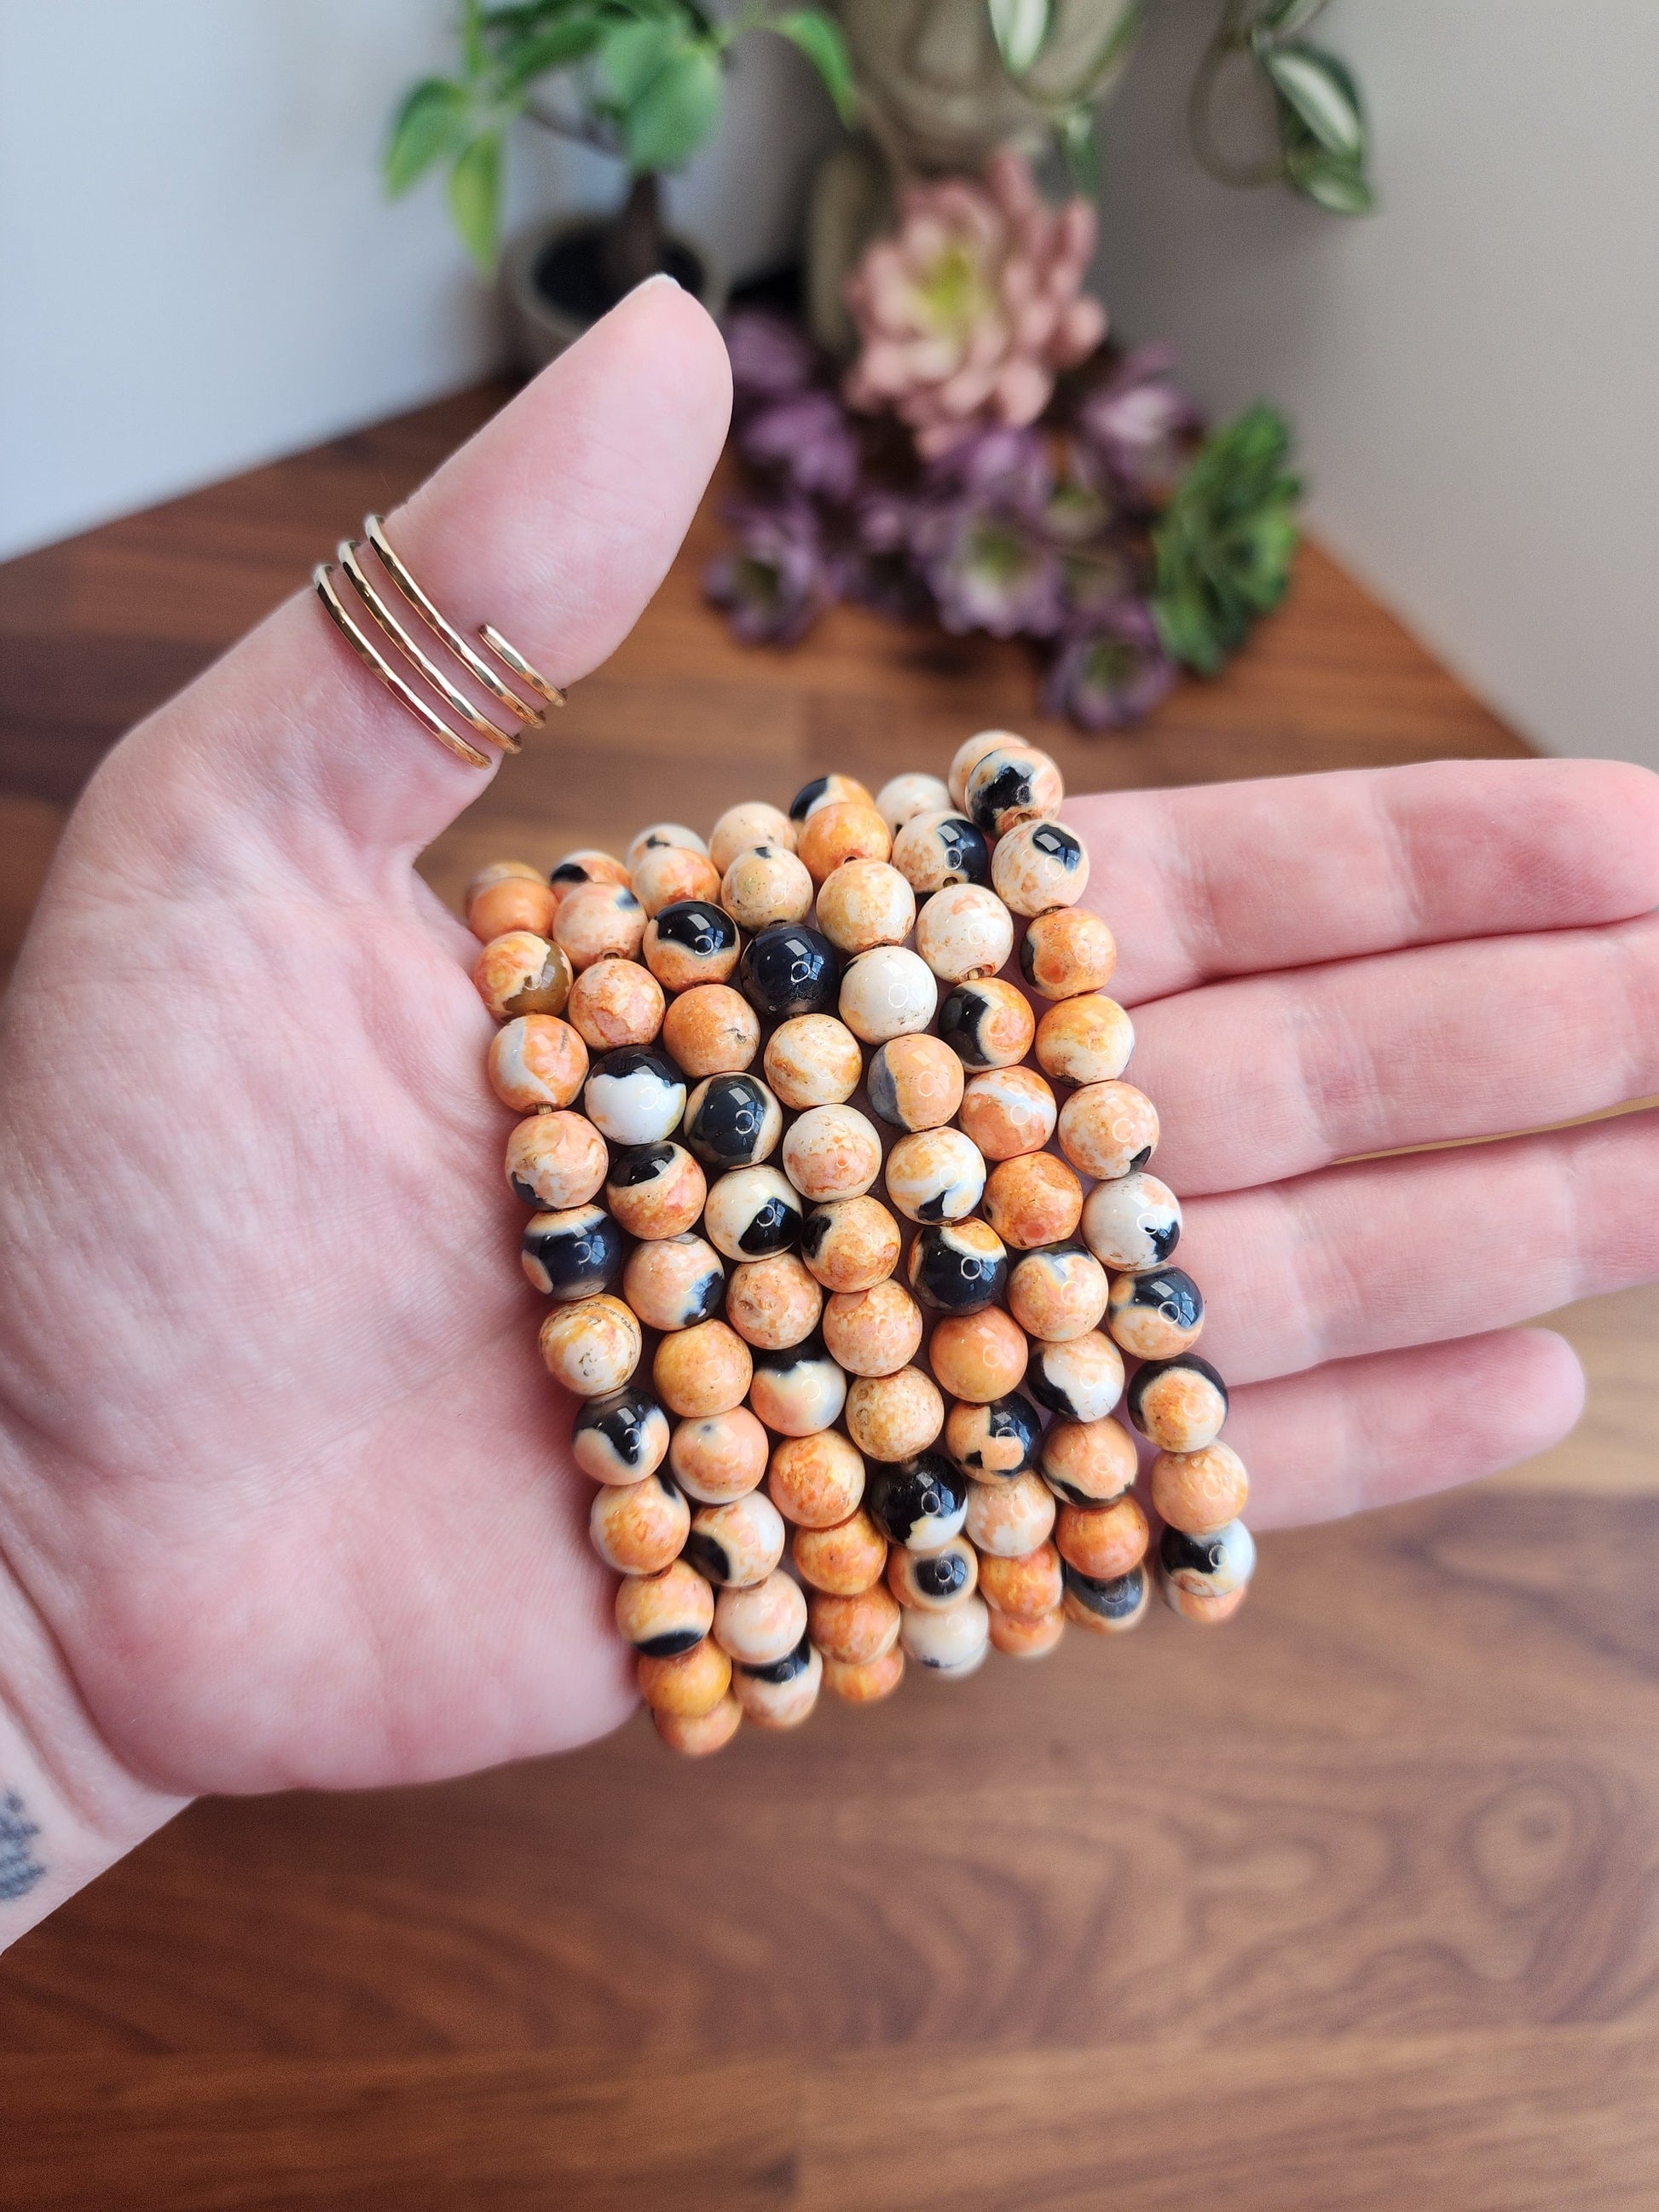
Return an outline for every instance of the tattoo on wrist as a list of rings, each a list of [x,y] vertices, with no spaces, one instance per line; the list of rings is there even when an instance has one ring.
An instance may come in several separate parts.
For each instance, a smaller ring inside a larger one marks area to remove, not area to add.
[[[29,1820],[22,1800],[15,1790],[8,1790],[0,1798],[0,1902],[11,1901],[26,1894],[44,1877],[47,1870],[31,1849],[33,1840],[40,1833],[38,1826]]]

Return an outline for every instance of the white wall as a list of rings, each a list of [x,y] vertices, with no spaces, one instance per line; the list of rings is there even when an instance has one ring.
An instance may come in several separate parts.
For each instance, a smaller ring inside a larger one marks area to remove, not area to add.
[[[435,183],[394,207],[382,198],[375,167],[391,106],[412,77],[449,62],[454,0],[0,0],[0,557],[458,388],[500,360],[499,320],[453,237]],[[787,254],[811,163],[835,125],[802,60],[779,40],[745,40],[730,84],[728,130],[675,187],[671,204],[743,273]],[[595,156],[550,155],[528,129],[514,161],[514,209],[611,198],[621,183],[616,167]]]
[[[1309,34],[1350,58],[1370,105],[1382,212],[1364,222],[1326,216],[1281,191],[1231,193],[1197,171],[1183,141],[1186,89],[1217,0],[1156,0],[1144,46],[1107,115],[1101,277],[1121,331],[1176,338],[1189,379],[1212,410],[1272,396],[1297,418],[1319,532],[1405,621],[1520,729],[1552,750],[1659,762],[1659,6],[1655,0],[1335,0]]]

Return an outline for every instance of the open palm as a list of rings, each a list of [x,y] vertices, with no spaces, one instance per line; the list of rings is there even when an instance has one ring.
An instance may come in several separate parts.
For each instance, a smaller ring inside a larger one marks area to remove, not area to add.
[[[479,787],[382,698],[308,603],[293,603],[110,757],[72,822],[6,1008],[0,1096],[0,1541],[23,1610],[119,1762],[172,1792],[414,1780],[580,1741],[614,1724],[633,1696],[566,1446],[569,1417],[533,1353],[534,1304],[511,1260],[519,1218],[497,1165],[506,1118],[482,1075],[489,1024],[467,978],[471,942],[414,876],[413,854]],[[1240,1389],[1231,1431],[1256,1474],[1254,1521],[1315,1517],[1482,1473],[1553,1440],[1577,1413],[1577,1369],[1559,1340],[1509,1323],[1656,1268],[1659,1143],[1651,1115],[1478,1150],[1341,1167],[1344,1157],[1564,1120],[1659,1088],[1659,786],[1631,769],[1540,763],[1460,766],[1074,802],[1140,1033],[1133,1073],[1164,1113],[1159,1171],[1191,1200],[1184,1248],[1212,1304],[1205,1348]],[[396,535],[441,603],[496,622],[555,674],[579,676],[623,635],[670,560],[720,446],[727,407],[724,351],[699,310],[666,287],[628,301],[416,496]]]

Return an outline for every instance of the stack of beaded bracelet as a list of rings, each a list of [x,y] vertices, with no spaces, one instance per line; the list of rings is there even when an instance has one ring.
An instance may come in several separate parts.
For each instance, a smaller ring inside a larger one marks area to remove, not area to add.
[[[1149,1522],[1136,1494],[1139,1457],[1117,1404],[1153,1448],[1147,1488],[1163,1528],[1156,1558],[1167,1602],[1188,1620],[1221,1621],[1241,1604],[1254,1565],[1244,1466],[1218,1435],[1229,1402],[1221,1376],[1192,1350],[1204,1318],[1198,1285],[1169,1260],[1181,1232],[1177,1199],[1146,1166],[1159,1133],[1152,1101],[1121,1079],[1134,1039],[1129,1016],[1103,992],[1117,955],[1107,925],[1077,906],[1090,866],[1080,841],[1056,820],[1064,790],[1053,760],[1009,732],[984,732],[960,747],[949,778],[901,775],[876,797],[845,775],[815,779],[785,812],[756,801],[722,814],[708,842],[677,823],[642,830],[623,857],[575,851],[544,878],[526,862],[495,862],[469,889],[477,988],[501,1026],[489,1053],[491,1084],[522,1119],[507,1144],[508,1182],[532,1212],[522,1235],[524,1271],[552,1304],[539,1340],[550,1373],[580,1398],[573,1454],[597,1486],[589,1521],[594,1548],[622,1577],[615,1609],[660,1735],[683,1753],[717,1750],[743,1722],[785,1729],[807,1718],[823,1686],[854,1703],[888,1695],[910,1659],[942,1675],[969,1674],[988,1650],[1032,1658],[1054,1649],[1067,1621],[1106,1635],[1134,1626],[1146,1607]],[[1020,916],[1019,971],[1046,1011],[1005,979]]]

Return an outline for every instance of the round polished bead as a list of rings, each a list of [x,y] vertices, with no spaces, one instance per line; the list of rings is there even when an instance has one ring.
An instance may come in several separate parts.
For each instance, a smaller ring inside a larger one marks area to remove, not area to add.
[[[608,1154],[602,1137],[585,1115],[569,1111],[536,1114],[516,1126],[509,1137],[506,1152],[506,1172],[510,1188],[524,1203],[540,1209],[558,1211],[583,1203],[592,1197],[605,1181]]]
[[[892,1542],[918,1553],[931,1553],[942,1548],[963,1531],[970,1485],[941,1453],[924,1452],[896,1463],[879,1463],[868,1470],[864,1502],[865,1509]]]
[[[1003,1656],[1027,1661],[1049,1656],[1062,1638],[1066,1620],[1062,1609],[1058,1609],[1031,1621],[992,1610],[989,1616],[989,1636],[992,1647]]]
[[[801,1436],[786,1437],[773,1449],[767,1471],[767,1491],[786,1519],[798,1526],[819,1528],[838,1526],[860,1507],[866,1481],[863,1459],[850,1442],[831,1428]]]
[[[790,1181],[809,1203],[818,1204],[863,1196],[879,1174],[882,1162],[881,1139],[866,1116],[848,1104],[810,1108],[792,1123],[784,1139],[781,1162]]]
[[[1058,1114],[1054,1093],[1043,1078],[1027,1066],[988,1070],[967,1082],[961,1100],[960,1125],[988,1160],[996,1162],[1042,1150],[1054,1132]]]
[[[1120,1005],[1096,991],[1062,1001],[1045,1011],[1036,1030],[1036,1054],[1040,1066],[1053,1078],[1079,1085],[1115,1079],[1127,1065],[1134,1045],[1133,1021]]]
[[[761,843],[771,843],[793,853],[796,841],[796,829],[787,812],[765,802],[749,800],[728,809],[716,820],[709,842],[709,858],[723,875],[740,853]]]
[[[608,957],[631,959],[638,954],[647,927],[646,913],[629,889],[618,884],[587,884],[574,888],[561,901],[555,923],[555,939],[577,973]]]
[[[642,1048],[627,1047],[608,1054],[594,1064],[584,1089],[583,1104],[589,1119],[605,1137],[621,1146],[655,1144],[669,1137],[680,1124],[686,1102],[686,1086],[677,1068],[662,1054]]]
[[[1070,1239],[1078,1226],[1084,1204],[1082,1187],[1073,1170],[1051,1152],[1037,1152],[1017,1156],[999,1163],[988,1176],[983,1194],[987,1216],[1007,1244],[1017,1250],[1029,1250]]]
[[[1228,1412],[1229,1393],[1217,1369],[1194,1352],[1186,1352],[1140,1365],[1129,1385],[1125,1405],[1135,1426],[1161,1451],[1194,1452],[1214,1442]]]
[[[1148,1272],[1165,1266],[1179,1241],[1182,1224],[1181,1207],[1172,1191],[1155,1176],[1136,1170],[1113,1181],[1097,1183],[1089,1194],[1082,1215],[1083,1235],[1091,1250],[1109,1269],[1133,1273]]]
[[[951,1678],[964,1677],[975,1670],[983,1660],[988,1647],[988,1610],[976,1592],[943,1613],[905,1609],[901,1625],[901,1645],[908,1657],[930,1671]]]
[[[1044,1541],[1023,1555],[988,1555],[981,1561],[978,1588],[990,1610],[1027,1620],[1041,1619],[1059,1610],[1063,1600],[1064,1586],[1061,1560],[1053,1543]]]
[[[874,800],[867,787],[857,779],[838,772],[812,778],[798,790],[789,805],[789,818],[798,828],[817,813],[831,805],[848,803],[873,807]]]
[[[702,1212],[708,1187],[701,1168],[683,1146],[665,1139],[654,1144],[618,1147],[611,1155],[605,1187],[606,1206],[626,1233],[648,1241],[680,1236],[695,1225]]]
[[[1065,1570],[1064,1618],[1096,1634],[1116,1634],[1133,1628],[1144,1616],[1149,1599],[1149,1582],[1144,1565],[1138,1565],[1120,1577],[1102,1581],[1092,1578],[1067,1565]]]
[[[665,1008],[663,990],[647,969],[630,960],[607,958],[596,963],[576,977],[567,1003],[566,1015],[589,1048],[602,1053],[629,1045],[645,1046],[653,1042],[661,1030]]]
[[[867,1290],[834,1295],[823,1310],[823,1337],[830,1353],[842,1369],[853,1376],[878,1376],[890,1374],[908,1364],[920,1346],[923,1330],[922,1316],[915,1302],[895,1279],[890,1278]]]
[[[993,1305],[970,1314],[945,1317],[936,1325],[928,1346],[928,1359],[935,1378],[949,1396],[985,1405],[1009,1395],[1023,1379],[1027,1364],[1028,1339],[1005,1310]]]
[[[1201,1334],[1205,1304],[1196,1282],[1182,1269],[1166,1267],[1145,1274],[1118,1276],[1112,1285],[1108,1311],[1109,1333],[1121,1349],[1139,1359],[1153,1360],[1170,1358],[1189,1349]]]
[[[932,1311],[945,1314],[971,1313],[996,1302],[1002,1296],[1009,1274],[1006,1249],[988,1223],[970,1216],[956,1222],[927,1224],[912,1243],[907,1261],[907,1276],[917,1298]]]
[[[768,842],[740,853],[732,861],[720,881],[720,897],[723,908],[743,929],[752,933],[771,927],[801,922],[811,910],[815,891],[811,875],[793,850]]]
[[[892,1648],[868,1663],[848,1664],[826,1657],[823,1662],[823,1686],[831,1693],[848,1704],[861,1705],[875,1702],[890,1696],[902,1682],[905,1664],[904,1653],[896,1640]]]
[[[624,1577],[617,1590],[614,1609],[620,1634],[636,1651],[653,1658],[672,1657],[690,1649],[709,1632],[714,1619],[714,1599],[708,1583],[684,1561],[678,1559],[652,1576]]]
[[[496,876],[486,882],[476,879],[465,901],[467,926],[482,943],[512,932],[524,931],[549,939],[558,902],[544,877],[525,862],[495,864],[516,872]]]
[[[763,1165],[737,1170],[720,1177],[708,1190],[702,1226],[712,1243],[727,1258],[738,1261],[763,1258],[793,1247],[800,1234],[802,1212],[799,1197],[777,1169]]]
[[[669,1423],[660,1406],[644,1392],[630,1385],[606,1395],[588,1400],[581,1406],[572,1428],[572,1451],[579,1467],[594,1481],[626,1486],[654,1473],[665,1458],[671,1443]]]
[[[1218,1626],[1231,1619],[1242,1607],[1247,1596],[1249,1585],[1241,1585],[1221,1597],[1184,1589],[1165,1578],[1161,1583],[1166,1604],[1181,1617],[1199,1625]]]
[[[968,774],[963,783],[963,811],[988,837],[1001,839],[1023,823],[1054,817],[1064,798],[1064,781],[1053,758],[1038,748],[1017,738],[984,754]]]
[[[580,1036],[568,1023],[555,1017],[533,1015],[515,1018],[497,1031],[491,1042],[487,1066],[493,1089],[504,1103],[523,1114],[545,1108],[567,1109],[579,1096],[588,1069],[588,1052]]]
[[[1124,1369],[1121,1355],[1110,1340],[1096,1330],[1062,1342],[1032,1341],[1026,1379],[1032,1395],[1045,1407],[1066,1419],[1086,1422],[1101,1420],[1115,1408],[1123,1393]]]
[[[951,1407],[945,1429],[945,1446],[956,1464],[977,1482],[1008,1482],[1036,1466],[1043,1431],[1036,1408],[1022,1395],[1009,1393],[989,1401],[960,1401]]]
[[[749,1400],[752,1408],[769,1430],[784,1436],[800,1437],[826,1430],[841,1416],[848,1389],[846,1374],[827,1353],[821,1336],[815,1333],[799,1342],[783,1348],[759,1350],[756,1354]]]
[[[714,1607],[714,1638],[735,1662],[767,1668],[788,1656],[806,1635],[808,1603],[799,1584],[787,1574],[775,1568],[763,1581],[745,1589],[723,1588]]]
[[[863,1068],[859,1042],[842,1022],[830,1014],[808,1014],[785,1021],[775,1030],[767,1045],[764,1061],[766,1078],[784,1105],[797,1111],[846,1102],[857,1089]]]
[[[733,1662],[732,1690],[746,1719],[764,1731],[783,1731],[802,1725],[815,1708],[823,1682],[823,1663],[821,1656],[804,1635],[791,1651],[772,1663],[752,1665]]]
[[[932,1379],[915,1366],[907,1366],[888,1376],[856,1377],[848,1389],[846,1412],[848,1431],[860,1451],[868,1459],[890,1464],[911,1460],[936,1441],[944,1425],[944,1401]]]
[[[986,1187],[985,1164],[975,1146],[958,1130],[946,1127],[902,1137],[894,1147],[886,1163],[885,1186],[891,1201],[907,1218],[922,1223],[959,1220],[975,1208]]]
[[[1118,1421],[1103,1417],[1086,1421],[1062,1419],[1049,1425],[1041,1448],[1041,1469],[1045,1481],[1056,1497],[1078,1504],[1109,1503],[1134,1486],[1139,1462],[1133,1438]]]
[[[720,1257],[705,1240],[693,1233],[637,1244],[629,1258],[623,1277],[623,1296],[645,1326],[671,1333],[690,1328],[720,1313],[726,1281]]]
[[[1243,1589],[1252,1577],[1255,1563],[1255,1546],[1245,1524],[1236,1519],[1218,1528],[1195,1535],[1170,1526],[1164,1529],[1159,1545],[1159,1562],[1166,1583],[1195,1596],[1214,1599],[1226,1597]]]
[[[713,900],[691,899],[665,906],[649,920],[643,934],[644,962],[665,991],[672,994],[704,984],[726,982],[738,964],[739,933],[737,922]]]
[[[882,945],[902,943],[915,921],[915,897],[906,878],[888,862],[872,860],[849,860],[833,871],[817,896],[816,923],[843,954],[854,955]]]
[[[746,1073],[706,1077],[689,1096],[683,1122],[683,1140],[708,1170],[719,1171],[750,1165],[768,1158],[776,1147],[783,1129],[782,1110],[775,1097],[758,1078]]]
[[[652,1709],[651,1717],[656,1732],[667,1748],[685,1758],[703,1758],[723,1749],[740,1728],[745,1716],[735,1696],[729,1692],[709,1712],[690,1717]]]
[[[1044,998],[1062,1001],[1098,992],[1115,970],[1117,947],[1109,928],[1098,916],[1080,908],[1060,908],[1032,919],[1020,945],[1019,963],[1024,981]]]
[[[1059,1141],[1068,1160],[1082,1172],[1101,1180],[1114,1180],[1145,1165],[1156,1146],[1159,1133],[1159,1119],[1152,1101],[1133,1085],[1115,1081],[1088,1085],[1072,1093],[1060,1109],[1058,1126]]]
[[[934,1016],[938,994],[933,975],[918,954],[899,945],[884,945],[855,957],[848,966],[840,985],[838,1007],[842,1022],[864,1042],[876,1044],[925,1030]]]
[[[1021,823],[999,839],[993,854],[992,878],[995,892],[1012,913],[1028,919],[1074,906],[1088,884],[1090,866],[1087,851],[1075,833],[1058,822],[1042,820]]]
[[[896,834],[891,862],[903,874],[917,897],[928,897],[956,884],[988,885],[991,878],[990,848],[982,833],[963,814],[947,808],[915,816]]]
[[[800,1234],[802,1257],[810,1272],[823,1287],[837,1293],[868,1289],[893,1273],[902,1249],[902,1235],[893,1215],[877,1199],[861,1197],[816,1206],[805,1215]]]
[[[787,1533],[783,1520],[764,1492],[757,1489],[725,1504],[702,1505],[692,1517],[684,1550],[689,1561],[712,1583],[722,1587],[745,1588],[763,1583],[780,1564]]]
[[[860,1665],[879,1658],[896,1644],[900,1628],[900,1607],[889,1590],[878,1584],[869,1589],[846,1597],[816,1591],[809,1601],[809,1636],[825,1657],[848,1665]]]
[[[1008,1067],[1024,1060],[1032,1043],[1036,1022],[1028,1002],[1018,988],[996,977],[985,977],[955,987],[942,1001],[938,1011],[939,1034],[970,1071]]]
[[[677,1480],[690,1496],[704,1504],[726,1504],[756,1489],[761,1481],[767,1465],[768,1439],[762,1424],[745,1406],[720,1414],[682,1420],[672,1432],[668,1459]]]
[[[751,1359],[749,1349],[725,1322],[711,1318],[665,1335],[657,1348],[652,1367],[656,1392],[671,1411],[683,1417],[703,1417],[731,1411],[741,1404],[750,1385]]]
[[[1030,1336],[1056,1343],[1072,1340],[1095,1330],[1107,1310],[1109,1284],[1105,1271],[1080,1243],[1065,1243],[1023,1253],[1012,1267],[1008,1279],[1007,1298],[1010,1311]]]
[[[927,1611],[943,1611],[970,1596],[979,1583],[979,1564],[972,1544],[957,1536],[935,1552],[921,1554],[896,1545],[890,1553],[886,1575],[888,1589],[902,1607]]]
[[[963,1099],[963,1071],[958,1059],[938,1037],[915,1033],[884,1042],[871,1057],[866,1084],[872,1109],[884,1121],[911,1134],[946,1125],[957,1113]]]
[[[1052,1529],[1057,1510],[1055,1496],[1036,1473],[1027,1471],[1000,1481],[970,1481],[964,1533],[987,1557],[1018,1557],[1026,1555],[1047,1540]]]
[[[738,965],[739,981],[746,997],[763,1018],[781,1021],[806,1014],[834,1012],[838,999],[841,973],[841,958],[827,938],[804,923],[785,923],[762,929],[745,944]]]
[[[876,795],[875,806],[896,836],[904,824],[920,814],[947,809],[951,804],[949,788],[942,780],[929,774],[908,771],[889,780]]]
[[[1191,1535],[1206,1534],[1238,1518],[1249,1500],[1248,1473],[1237,1453],[1220,1440],[1187,1454],[1160,1451],[1153,1459],[1148,1475],[1152,1504],[1164,1522]]]
[[[600,1397],[616,1392],[629,1381],[640,1359],[643,1341],[640,1323],[629,1307],[616,1297],[605,1295],[553,1309],[542,1324],[538,1342],[545,1364],[552,1376],[580,1397]]]
[[[750,1068],[760,1044],[760,1023],[742,994],[726,984],[694,985],[668,1003],[662,1026],[662,1043],[677,1065],[693,1080],[720,1073],[737,1073]]]
[[[516,879],[543,883],[547,880],[544,872],[531,862],[515,859],[501,859],[483,864],[469,880],[465,893],[464,904],[468,909],[481,891],[498,881]]]
[[[670,905],[689,901],[718,901],[721,893],[721,876],[704,853],[684,848],[662,846],[647,851],[631,870],[631,888],[648,919]]]
[[[1000,729],[988,729],[975,733],[959,744],[947,771],[947,787],[952,802],[959,807],[965,803],[967,780],[980,761],[994,751],[1006,746],[1021,746],[1024,741],[1015,732]]]
[[[577,890],[591,884],[629,887],[629,871],[621,860],[599,848],[579,848],[564,855],[550,872],[550,885],[561,902]]]
[[[836,1595],[855,1595],[878,1584],[885,1565],[888,1540],[861,1506],[840,1523],[823,1528],[797,1526],[791,1540],[792,1559],[803,1580],[816,1590]]]
[[[694,830],[683,823],[659,821],[637,832],[624,849],[623,861],[631,876],[647,854],[662,850],[684,850],[705,856],[708,848],[702,836]]]
[[[602,1485],[593,1494],[588,1524],[592,1546],[605,1563],[618,1572],[645,1575],[660,1571],[678,1556],[690,1525],[690,1508],[675,1484],[660,1468],[641,1480],[627,1486]]]
[[[781,1349],[802,1342],[817,1325],[823,1300],[820,1287],[795,1253],[787,1252],[737,1266],[726,1287],[726,1318],[749,1345],[760,1349]]]
[[[532,933],[514,930],[485,943],[473,968],[473,982],[488,1009],[499,1022],[532,1013],[557,1016],[564,1009],[573,979],[572,962],[560,947]]]
[[[532,1214],[521,1233],[520,1256],[524,1273],[533,1288],[563,1303],[597,1295],[611,1287],[623,1269],[623,1235],[617,1223],[604,1209],[590,1202],[573,1208]]]
[[[678,1654],[659,1658],[642,1656],[636,1662],[636,1677],[642,1698],[652,1709],[685,1721],[701,1718],[719,1707],[728,1693],[732,1670],[729,1658],[709,1637]]]
[[[916,950],[937,977],[954,985],[975,977],[995,975],[1010,957],[1012,947],[1012,921],[1006,906],[994,892],[980,885],[964,884],[940,890],[925,902],[916,923]]]
[[[891,851],[892,836],[873,805],[854,800],[832,801],[813,809],[798,831],[798,851],[815,884],[822,886],[837,867],[855,860],[887,861]]]
[[[1138,1499],[1130,1492],[1109,1503],[1080,1504],[1067,1501],[1057,1512],[1054,1540],[1063,1561],[1093,1580],[1112,1580],[1127,1573],[1144,1559],[1149,1537],[1147,1517]]]

